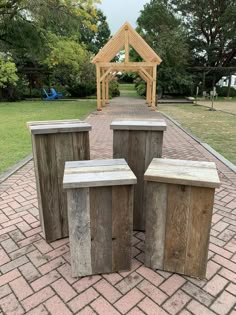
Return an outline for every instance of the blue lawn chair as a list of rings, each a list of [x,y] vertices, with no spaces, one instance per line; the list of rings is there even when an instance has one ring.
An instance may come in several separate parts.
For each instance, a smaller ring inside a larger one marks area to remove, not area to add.
[[[63,94],[62,93],[58,93],[54,88],[50,88],[50,93],[47,92],[46,89],[43,89],[43,91],[46,97],[42,99],[47,101],[49,100],[53,100],[58,99],[63,97]]]

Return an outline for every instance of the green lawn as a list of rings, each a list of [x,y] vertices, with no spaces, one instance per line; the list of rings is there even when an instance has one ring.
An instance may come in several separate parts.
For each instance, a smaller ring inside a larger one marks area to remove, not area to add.
[[[138,95],[136,90],[135,88],[135,84],[119,84],[120,96],[126,97],[137,98],[142,98],[142,97]]]
[[[26,126],[26,122],[31,121],[61,119],[84,119],[88,114],[96,109],[96,102],[87,100],[89,101],[55,101],[47,102],[39,101],[31,102],[29,101],[12,103],[6,102],[0,103],[0,173],[4,171],[17,162],[26,156],[31,152],[31,140],[29,132]]]
[[[190,131],[195,135],[205,142],[209,144],[213,148],[233,163],[236,164],[236,116],[234,115],[218,111],[209,111],[209,109],[203,106],[185,105],[160,105],[159,110],[173,118],[181,124],[185,128]]]

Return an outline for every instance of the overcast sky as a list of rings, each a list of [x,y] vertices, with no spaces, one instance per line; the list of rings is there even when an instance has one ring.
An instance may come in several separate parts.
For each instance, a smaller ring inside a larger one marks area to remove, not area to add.
[[[99,6],[107,17],[110,29],[111,29],[111,33],[114,34],[127,20],[135,29],[136,25],[136,21],[139,15],[139,11],[143,9],[144,4],[145,4],[150,1],[146,0],[101,0],[102,4],[100,5]]]

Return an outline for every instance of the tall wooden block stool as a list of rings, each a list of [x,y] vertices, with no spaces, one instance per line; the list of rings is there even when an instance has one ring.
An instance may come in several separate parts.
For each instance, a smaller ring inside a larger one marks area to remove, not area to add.
[[[210,231],[215,189],[220,186],[220,182],[216,168],[215,163],[164,159],[153,159],[145,174],[145,179],[147,183],[146,214],[145,265],[154,269],[160,269],[166,271],[174,272],[198,278],[205,278]]]
[[[145,192],[144,173],[151,162],[153,158],[160,158],[162,155],[163,135],[166,128],[166,122],[163,120],[149,120],[145,121],[113,121],[110,128],[113,129],[113,158],[124,158],[127,162],[137,178],[138,182],[134,190],[134,209],[133,224],[134,230],[139,230],[144,231],[145,227],[145,211],[144,207],[145,201]]]
[[[31,132],[32,138],[33,155],[35,167],[36,180],[39,206],[39,212],[42,229],[47,242],[51,242],[68,236],[67,200],[66,194],[63,190],[63,177],[65,161],[86,160],[90,159],[89,138],[89,131],[92,127],[88,124],[80,121],[64,121],[32,122],[27,124]]]
[[[137,181],[135,176],[123,159],[116,160],[99,160],[75,162],[66,162],[63,184],[67,192],[69,227],[69,232],[71,256],[72,274],[73,277],[83,276],[127,270],[131,269],[131,252],[133,201],[133,186]]]

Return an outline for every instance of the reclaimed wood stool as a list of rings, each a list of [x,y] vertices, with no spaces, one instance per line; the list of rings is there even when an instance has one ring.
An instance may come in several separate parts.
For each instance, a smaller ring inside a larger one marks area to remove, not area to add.
[[[30,130],[32,137],[33,158],[34,160],[39,209],[40,220],[44,236],[47,242],[51,242],[68,236],[67,202],[67,198],[66,194],[63,190],[63,177],[65,161],[82,160],[86,160],[90,159],[89,137],[89,130],[91,130],[91,125],[81,121],[76,120],[68,121],[57,121],[35,122],[30,122],[27,124]]]
[[[64,188],[67,192],[69,227],[69,234],[71,255],[72,275],[74,277],[105,273],[109,273],[124,270],[130,270],[131,266],[131,249],[133,209],[133,186],[138,181],[123,158],[115,160],[96,160],[76,162],[66,162],[63,183]]]
[[[134,205],[133,224],[134,230],[138,230],[145,231],[145,211],[144,207],[145,201],[145,189],[144,174],[148,166],[151,162],[153,158],[159,158],[162,156],[163,136],[164,132],[166,129],[166,122],[163,120],[151,120],[137,121],[134,120],[130,121],[113,121],[110,128],[113,129],[113,158],[124,158],[127,162],[137,178],[138,182],[134,190]]]
[[[198,278],[204,278],[206,273],[208,250],[215,189],[220,186],[220,182],[215,164],[211,162],[205,162],[163,159],[153,159],[144,176],[147,183],[146,210],[145,266],[155,269],[178,273]]]

